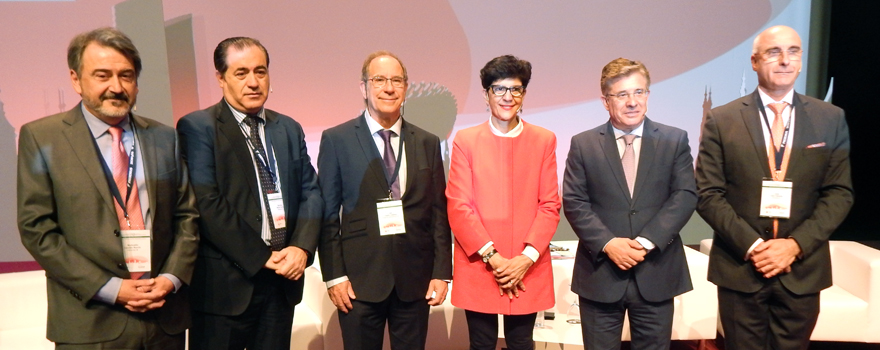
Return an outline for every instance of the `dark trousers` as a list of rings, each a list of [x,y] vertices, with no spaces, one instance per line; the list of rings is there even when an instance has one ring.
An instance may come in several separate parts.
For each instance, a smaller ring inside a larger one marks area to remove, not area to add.
[[[381,350],[383,345],[384,332],[387,321],[391,348],[397,350],[424,349],[427,337],[429,306],[426,300],[418,300],[409,302],[401,301],[396,292],[392,291],[388,298],[380,302],[374,303],[352,299],[352,308],[348,313],[338,312],[344,347],[347,350]]]
[[[490,314],[467,310],[465,310],[470,340],[470,350],[495,350],[498,338],[498,314]],[[507,348],[511,350],[534,350],[533,334],[535,321],[537,313],[523,315],[503,315],[504,321],[504,334]]]
[[[293,318],[293,309],[288,303],[281,284],[284,278],[271,271],[263,268],[254,278],[254,291],[249,305],[242,314],[235,316],[229,316],[210,314],[193,311],[193,326],[190,332],[190,350],[242,350],[246,348],[250,350],[261,350],[290,349],[291,333]]]
[[[724,334],[724,343],[727,350],[750,349],[797,350],[809,348],[809,339],[818,319],[819,309],[819,293],[803,295],[796,295],[787,290],[777,278],[771,278],[757,293],[745,293],[719,287],[718,292],[719,312]]]
[[[126,325],[121,335],[116,339],[107,342],[84,344],[69,344],[59,343],[54,347],[59,350],[181,350],[185,349],[185,333],[181,333],[176,335],[170,335],[165,332],[158,323],[153,313],[149,312],[142,314],[130,313]]]
[[[615,350],[620,349],[624,318],[628,310],[630,323],[631,343],[632,349],[665,350],[670,348],[674,308],[673,299],[657,302],[649,302],[642,297],[634,278],[630,278],[623,298],[619,301],[611,303],[602,303],[593,301],[580,297],[581,324],[585,348],[592,350]]]

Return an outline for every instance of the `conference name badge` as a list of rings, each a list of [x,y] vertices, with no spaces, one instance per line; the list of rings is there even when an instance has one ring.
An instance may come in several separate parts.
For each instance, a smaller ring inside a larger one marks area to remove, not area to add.
[[[151,235],[150,230],[121,230],[123,253],[127,268],[129,272],[149,272],[151,269]]]
[[[275,229],[281,229],[286,227],[286,221],[285,212],[282,194],[279,192],[275,193],[271,193],[267,195],[269,203],[269,210],[273,220]]]
[[[381,236],[390,235],[401,234],[405,233],[405,227],[404,214],[401,200],[379,200],[377,204],[378,222]]]
[[[788,181],[762,181],[762,190],[760,206],[760,216],[764,217],[788,219],[790,214],[792,195],[792,182]]]

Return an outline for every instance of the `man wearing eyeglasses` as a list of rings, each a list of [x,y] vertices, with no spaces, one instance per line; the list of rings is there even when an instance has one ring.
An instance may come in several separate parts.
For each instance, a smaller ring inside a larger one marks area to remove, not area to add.
[[[632,349],[669,349],[672,329],[673,297],[693,289],[679,232],[692,215],[697,201],[692,159],[686,131],[655,122],[646,117],[650,83],[649,71],[641,62],[618,57],[603,68],[600,83],[603,103],[610,116],[608,123],[573,136],[563,181],[563,207],[567,218],[579,239],[572,281],[572,291],[578,294],[585,347],[589,349],[619,349],[625,313],[629,313]]]
[[[323,229],[320,246],[322,272],[330,298],[338,310],[345,349],[381,349],[387,321],[392,349],[424,349],[427,333],[429,306],[439,305],[446,299],[447,281],[452,277],[450,228],[447,220],[444,171],[438,138],[403,119],[407,85],[406,68],[393,53],[378,51],[369,55],[363,64],[360,87],[366,106],[365,112],[354,119],[325,131],[322,136],[318,160],[319,178],[325,204]]]
[[[697,185],[700,197],[698,212],[715,231],[710,257],[708,279],[718,286],[719,311],[727,349],[806,349],[819,313],[819,292],[832,284],[829,237],[846,216],[854,201],[850,175],[848,129],[843,110],[825,102],[794,92],[794,85],[801,68],[801,41],[794,29],[784,26],[774,26],[759,34],[754,41],[751,63],[758,76],[758,87],[754,93],[712,110],[704,122],[696,172]]]
[[[294,306],[302,300],[305,269],[314,259],[319,237],[323,204],[315,172],[308,155],[302,127],[293,119],[264,107],[270,93],[269,54],[259,40],[245,37],[233,37],[221,41],[214,50],[215,76],[224,96],[216,105],[189,114],[180,119],[177,126],[201,215],[200,226],[202,237],[192,285],[193,325],[190,331],[190,349],[290,349]]]

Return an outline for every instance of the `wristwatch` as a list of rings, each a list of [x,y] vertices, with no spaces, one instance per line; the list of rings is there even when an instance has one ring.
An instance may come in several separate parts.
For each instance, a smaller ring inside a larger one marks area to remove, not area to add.
[[[488,263],[491,257],[497,253],[498,253],[497,250],[496,250],[493,248],[486,254],[482,256],[482,260],[484,263]]]

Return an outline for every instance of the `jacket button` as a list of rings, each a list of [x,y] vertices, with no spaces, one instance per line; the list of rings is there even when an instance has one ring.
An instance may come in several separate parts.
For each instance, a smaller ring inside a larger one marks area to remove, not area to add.
[[[262,219],[261,215],[257,215],[256,217],[256,221],[258,221],[258,222],[262,220]]]
[[[116,265],[118,266],[117,267],[120,269],[125,269],[125,264],[121,263],[120,263]]]
[[[634,215],[638,212],[636,210],[631,210],[630,215]]]
[[[117,237],[121,236],[120,235],[120,230],[116,229],[114,231],[114,235]]]

